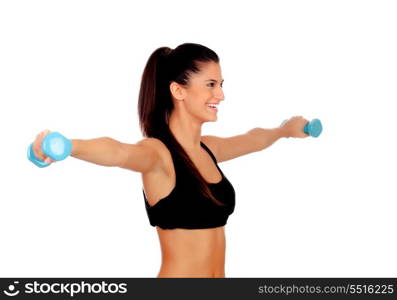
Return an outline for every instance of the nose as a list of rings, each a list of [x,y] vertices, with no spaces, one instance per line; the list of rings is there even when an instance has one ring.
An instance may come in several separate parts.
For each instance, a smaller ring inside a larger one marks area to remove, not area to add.
[[[219,88],[215,94],[215,98],[220,101],[224,100],[224,93],[222,89],[223,88]]]

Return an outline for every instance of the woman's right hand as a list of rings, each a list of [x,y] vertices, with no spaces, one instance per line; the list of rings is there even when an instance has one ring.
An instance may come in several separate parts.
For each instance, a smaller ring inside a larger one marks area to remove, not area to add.
[[[51,131],[49,130],[44,130],[37,135],[36,138],[33,143],[33,149],[34,155],[38,158],[42,160],[46,163],[51,163],[56,162],[50,158],[49,157],[44,155],[42,151],[42,143],[44,139]]]

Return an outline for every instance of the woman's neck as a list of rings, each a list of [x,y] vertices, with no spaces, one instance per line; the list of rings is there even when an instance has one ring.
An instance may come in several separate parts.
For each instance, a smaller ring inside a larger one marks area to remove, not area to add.
[[[184,151],[193,152],[201,150],[201,144],[200,146],[201,136],[201,125],[198,121],[193,119],[189,114],[185,113],[181,113],[176,109],[174,109],[170,116],[169,121],[169,127],[172,133],[177,140],[183,147],[186,150]]]

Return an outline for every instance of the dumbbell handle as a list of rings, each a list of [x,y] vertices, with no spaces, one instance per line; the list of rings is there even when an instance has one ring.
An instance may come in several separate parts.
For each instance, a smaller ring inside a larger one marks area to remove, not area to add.
[[[59,133],[57,132],[52,132],[43,139],[42,144],[42,151],[44,155],[50,158],[55,161],[59,161],[63,160],[68,157],[71,153],[72,145],[71,141]],[[28,148],[28,159],[37,166],[41,168],[49,166],[51,164],[45,162],[34,155],[33,148],[33,142]]]
[[[304,129],[303,129],[305,133],[313,137],[317,137],[321,134],[322,130],[322,124],[320,120],[318,119],[314,119],[306,124],[305,123]],[[282,125],[289,120],[287,119],[283,121],[281,125]]]

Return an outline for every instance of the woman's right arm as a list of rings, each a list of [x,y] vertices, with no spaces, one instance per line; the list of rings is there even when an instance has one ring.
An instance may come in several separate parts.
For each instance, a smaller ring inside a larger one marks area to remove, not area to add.
[[[145,139],[135,144],[126,144],[109,137],[102,137],[100,138],[92,139],[88,140],[72,139],[72,151],[71,156],[83,160],[103,166],[114,166],[138,172],[145,173],[150,171],[160,164],[160,156],[159,152],[154,145],[153,139]]]
[[[89,139],[71,139],[72,145],[72,149],[71,156],[75,158],[103,166],[114,166],[127,169],[134,171],[143,173],[148,172],[159,166],[161,162],[159,148],[157,144],[160,142],[153,138],[146,138],[135,144],[126,144],[109,137],[99,137],[101,138]],[[51,132],[47,130],[38,134],[33,145],[34,154],[39,158],[48,162],[53,162],[50,158],[45,156],[42,152],[41,145],[44,137]]]

